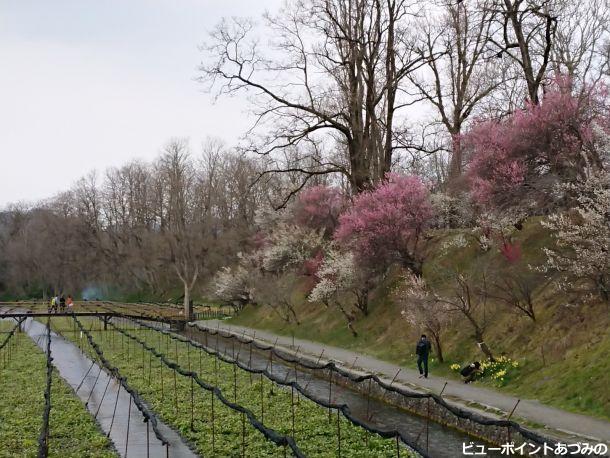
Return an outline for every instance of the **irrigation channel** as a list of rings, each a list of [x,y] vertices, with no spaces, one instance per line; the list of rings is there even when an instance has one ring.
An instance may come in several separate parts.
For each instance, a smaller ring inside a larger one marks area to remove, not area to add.
[[[116,378],[111,376],[98,365],[85,356],[77,346],[52,331],[50,332],[51,340],[52,362],[62,378],[75,390],[76,394],[95,418],[103,431],[112,441],[117,452],[124,457],[163,457],[188,458],[196,456],[183,441],[178,433],[161,421],[157,421],[157,427],[163,437],[167,440],[167,444],[162,443],[153,433],[148,422],[143,422],[130,394],[118,382]],[[22,328],[40,348],[45,349],[47,342],[45,325],[28,317]]]
[[[390,431],[396,430],[407,439],[410,444],[418,444],[430,457],[449,458],[461,455],[463,443],[483,444],[481,441],[464,433],[431,421],[427,421],[424,417],[412,414],[388,403],[377,400],[335,383],[329,378],[321,378],[312,371],[308,371],[296,364],[289,364],[282,360],[270,358],[268,353],[264,352],[218,334],[211,336],[192,326],[188,326],[182,335],[207,346],[212,351],[217,351],[228,358],[237,360],[249,368],[260,371],[265,370],[273,374],[276,378],[289,383],[296,383],[303,387],[308,394],[322,402],[347,406],[352,415],[369,428]],[[490,451],[487,456],[502,456],[498,453]]]
[[[461,453],[463,443],[481,443],[468,435],[434,422],[427,422],[425,418],[412,414],[391,405],[366,396],[342,386],[315,376],[312,372],[306,371],[296,365],[289,365],[281,360],[271,359],[261,351],[250,351],[250,347],[235,342],[234,340],[215,336],[211,337],[193,327],[187,327],[183,335],[205,345],[207,340],[207,347],[218,351],[230,359],[236,359],[252,369],[269,371],[276,377],[287,382],[294,382],[304,387],[309,394],[319,400],[348,406],[351,414],[370,427],[385,430],[397,430],[412,442],[419,444],[431,457],[452,458]]]
[[[192,450],[203,456],[318,456],[375,457],[408,456],[453,457],[462,455],[462,443],[481,443],[469,435],[346,387],[333,378],[332,370],[325,376],[289,360],[272,357],[276,353],[218,333],[214,335],[190,323],[180,332],[158,319],[126,315],[108,309],[97,316],[91,313],[71,314],[51,318],[53,363],[111,438],[121,456],[196,456]],[[496,421],[485,425],[484,420],[468,417],[464,421],[476,423],[482,421],[481,427],[507,430],[527,436],[530,432],[511,422]],[[40,346],[44,345],[44,325],[28,317],[24,329]]]
[[[273,379],[288,387],[292,384],[297,384],[303,388],[307,396],[317,400],[319,404],[347,406],[351,416],[368,428],[381,431],[398,431],[408,444],[415,445],[427,455],[433,457],[454,457],[461,453],[463,443],[481,444],[481,442],[466,434],[434,422],[427,421],[423,417],[411,414],[404,410],[366,396],[325,379],[316,377],[312,372],[303,370],[296,365],[290,365],[280,360],[274,361],[262,352],[235,343],[235,340],[220,336],[210,336],[193,326],[188,326],[181,334],[186,338],[198,343],[212,353],[218,352],[228,360],[235,360],[255,372],[265,372],[271,374]],[[123,319],[124,323],[129,322],[145,328],[161,328],[168,332],[166,327],[157,323],[153,325],[141,323],[137,320]],[[502,456],[496,452],[489,452],[488,456]],[[295,396],[300,396],[298,391]]]

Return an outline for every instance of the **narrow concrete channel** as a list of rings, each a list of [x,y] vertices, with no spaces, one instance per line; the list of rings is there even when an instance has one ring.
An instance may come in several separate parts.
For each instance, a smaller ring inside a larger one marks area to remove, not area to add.
[[[429,455],[435,458],[454,458],[462,455],[462,444],[483,444],[480,441],[466,434],[433,422],[427,423],[425,419],[388,404],[373,399],[369,401],[361,394],[344,387],[337,385],[332,385],[332,393],[329,393],[329,382],[307,372],[297,370],[298,374],[295,374],[295,367],[286,365],[281,361],[274,361],[270,367],[268,357],[255,351],[250,355],[248,351],[237,346],[231,340],[216,336],[210,339],[208,347],[213,350],[217,349],[231,359],[237,359],[246,365],[254,369],[267,369],[286,381],[297,381],[302,386],[307,387],[307,392],[318,399],[329,400],[329,394],[333,401],[339,404],[347,404],[351,412],[361,421],[369,425],[382,429],[396,429],[428,451]],[[206,345],[206,340],[204,334],[189,327],[183,334],[187,337]],[[487,450],[486,456],[501,456],[499,452]],[[366,413],[370,411],[373,415],[371,419]]]
[[[73,344],[52,331],[51,336],[51,352],[54,365],[63,379],[76,391],[78,387],[77,395],[86,406],[90,413],[95,416],[102,429],[107,435],[110,430],[110,438],[121,456],[133,458],[154,457],[188,458],[197,456],[174,430],[159,420],[159,429],[170,444],[168,450],[156,437],[150,427],[147,438],[147,426],[133,401],[130,408],[130,395],[123,389],[119,390],[119,384],[97,365],[88,358]],[[32,319],[27,319],[24,325],[24,330],[39,347],[44,348],[46,336],[46,329],[44,325]],[[129,436],[127,433],[129,424]]]

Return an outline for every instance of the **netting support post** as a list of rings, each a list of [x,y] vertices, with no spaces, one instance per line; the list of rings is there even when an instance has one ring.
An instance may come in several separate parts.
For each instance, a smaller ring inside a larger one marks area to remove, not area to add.
[[[176,372],[175,368],[173,371],[174,389],[174,403],[175,411],[177,414],[178,410],[177,391],[177,389]]]
[[[337,409],[337,424],[338,444],[338,454],[339,458],[341,457],[341,436],[340,417],[340,411],[341,410]]]
[[[191,398],[190,396],[191,404],[191,430],[195,432],[194,423],[194,381],[193,377],[190,377],[191,383]]]
[[[263,380],[263,376],[261,372],[260,377],[260,382],[261,386],[260,390],[261,398],[261,423],[265,424],[264,423],[264,398],[263,393],[264,395]]]
[[[330,370],[329,381],[329,393],[328,404],[329,402],[328,412],[329,424],[331,420],[331,409],[330,405],[332,401],[331,402],[332,396],[332,380],[333,374],[332,370]]]
[[[248,366],[251,370],[252,366],[252,348],[253,344],[252,341],[249,345],[249,361]],[[250,385],[252,385],[252,372],[249,372],[250,378]]]
[[[520,402],[520,399],[518,399],[516,403],[510,413],[508,417],[507,416],[507,421],[510,421],[511,418],[514,413]],[[512,442],[511,441],[511,434],[510,425],[508,425],[507,429],[507,433],[508,443]]]
[[[233,369],[234,387],[234,402],[237,403],[237,365],[235,364],[233,364]]]
[[[147,451],[147,458],[150,458],[150,446],[149,427],[149,421],[147,418],[146,423],[146,433]]]
[[[366,417],[367,421],[370,420],[370,400],[371,388],[372,378],[369,378],[368,388],[367,393],[367,400]]]
[[[295,438],[295,410],[294,391],[294,386],[291,386],[291,405],[292,425],[292,437]]]
[[[130,420],[131,410],[132,398],[130,395],[130,398],[128,410],[128,419],[126,432],[125,451],[125,458],[127,457],[128,453],[129,434],[130,426]]]
[[[242,458],[245,458],[246,441],[245,438],[246,433],[245,424],[245,413],[242,412]]]
[[[214,404],[214,393],[215,392],[211,391],[211,407],[212,427],[212,448],[214,455],[215,453],[215,425]]]
[[[426,450],[428,453],[429,449],[429,432],[430,412],[430,397],[428,397],[427,400],[427,405],[426,424]]]

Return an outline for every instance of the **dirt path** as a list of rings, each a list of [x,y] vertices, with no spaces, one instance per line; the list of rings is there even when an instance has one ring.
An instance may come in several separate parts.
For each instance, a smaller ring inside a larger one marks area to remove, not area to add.
[[[517,402],[518,398],[475,385],[466,385],[461,382],[431,375],[428,379],[420,378],[417,371],[380,360],[360,353],[307,340],[278,335],[266,331],[228,324],[217,320],[196,322],[201,325],[233,332],[240,335],[253,336],[268,343],[273,343],[277,341],[277,345],[288,347],[298,346],[301,353],[306,353],[317,357],[324,350],[323,360],[331,359],[349,366],[356,362],[354,367],[392,379],[400,369],[400,372],[395,383],[401,383],[413,388],[426,390],[439,393],[447,382],[444,394],[448,399],[462,404],[473,403],[487,407],[504,412],[510,412]],[[557,431],[566,436],[581,436],[590,440],[610,444],[610,422],[570,412],[544,405],[535,400],[521,399],[513,418],[526,420],[533,423],[545,425],[548,429]]]

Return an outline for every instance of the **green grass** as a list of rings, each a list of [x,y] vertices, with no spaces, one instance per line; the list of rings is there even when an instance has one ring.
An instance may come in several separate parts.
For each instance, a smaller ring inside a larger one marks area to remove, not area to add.
[[[42,424],[42,417],[44,405],[44,392],[46,384],[46,357],[38,347],[25,335],[21,333],[13,337],[10,361],[0,371],[0,457],[36,457],[38,450],[38,437]],[[111,444],[69,386],[54,372],[52,381],[49,448],[49,456],[74,458],[89,457],[110,458],[118,455],[111,449]]]
[[[505,355],[519,362],[520,367],[512,371],[505,387],[497,388],[497,381],[487,378],[476,383],[523,397],[535,398],[546,404],[575,412],[610,420],[610,332],[610,315],[605,304],[580,304],[567,306],[568,298],[551,286],[544,290],[535,291],[537,322],[509,311],[493,301],[489,301],[486,312],[492,317],[486,331],[486,340],[496,356]],[[295,290],[293,296],[300,325],[288,324],[277,317],[268,306],[247,307],[239,316],[229,319],[230,323],[262,329],[286,336],[294,336],[356,351],[407,367],[415,367],[414,346],[422,329],[414,329],[400,317],[401,308],[391,301],[390,291],[398,276],[394,271],[372,295],[370,315],[360,315],[354,324],[359,336],[352,336],[342,315],[335,309],[307,302],[303,291]],[[451,288],[447,271],[453,269],[477,275],[485,265],[487,281],[495,281],[510,272],[516,272],[537,281],[539,273],[529,268],[541,264],[545,258],[542,248],[553,245],[552,237],[540,226],[540,218],[533,218],[525,223],[523,230],[514,233],[514,240],[522,246],[522,258],[514,265],[508,264],[495,247],[483,254],[473,242],[463,248],[442,248],[445,241],[465,231],[439,231],[427,247],[428,257],[424,267],[424,277],[442,291]],[[434,355],[430,367],[432,374],[452,378],[459,378],[449,367],[453,363],[462,364],[484,358],[474,343],[471,329],[461,316],[456,317],[443,334],[445,364],[440,364]]]

